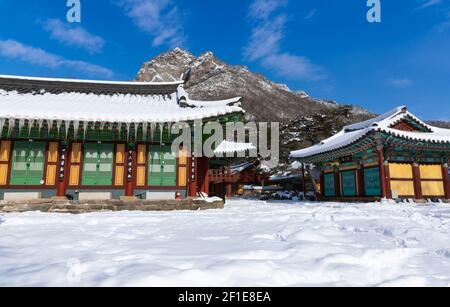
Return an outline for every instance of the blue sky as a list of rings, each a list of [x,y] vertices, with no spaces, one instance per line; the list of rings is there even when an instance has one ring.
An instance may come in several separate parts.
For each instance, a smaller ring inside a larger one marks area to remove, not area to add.
[[[0,0],[0,74],[123,80],[133,79],[142,63],[160,53],[177,46],[183,47],[198,55],[209,49],[226,62],[245,65],[253,71],[262,73],[274,81],[287,84],[292,90],[304,90],[314,96],[362,106],[379,113],[399,105],[408,105],[413,112],[426,119],[450,120],[450,0],[381,0],[382,23],[371,24],[366,21],[367,0],[182,0],[81,0],[81,24],[69,24],[66,20],[66,0],[38,1],[22,1]]]

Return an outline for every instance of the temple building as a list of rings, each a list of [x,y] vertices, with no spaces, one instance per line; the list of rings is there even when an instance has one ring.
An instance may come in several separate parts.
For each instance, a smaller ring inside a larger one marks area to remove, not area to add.
[[[177,136],[171,133],[170,125],[181,122],[193,125],[194,121],[227,123],[240,121],[244,111],[241,107],[241,98],[218,101],[196,101],[189,98],[183,87],[183,81],[161,83],[147,82],[118,82],[0,76],[0,199],[14,199],[19,197],[38,198],[65,197],[76,200],[89,199],[117,199],[123,197],[147,199],[175,199],[176,195],[183,198],[197,195],[198,191],[209,192],[209,158],[192,158],[181,145],[176,153],[170,147]],[[232,143],[227,143],[227,150],[233,150]],[[245,145],[236,143],[238,151]]]
[[[335,200],[344,201],[353,200],[406,199],[420,201],[427,199],[435,200],[450,199],[449,165],[450,159],[450,130],[430,126],[409,112],[406,107],[399,107],[378,117],[359,123],[347,126],[339,133],[315,146],[301,150],[292,152],[291,157],[305,164],[312,164],[320,170],[320,196],[325,200]]]

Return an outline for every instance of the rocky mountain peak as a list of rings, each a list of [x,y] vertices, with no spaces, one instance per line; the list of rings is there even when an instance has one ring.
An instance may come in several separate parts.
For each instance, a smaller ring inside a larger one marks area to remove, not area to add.
[[[247,112],[247,120],[253,119],[261,121],[275,121],[286,122],[302,114],[306,115],[329,109],[336,108],[336,104],[312,98],[303,91],[294,92],[286,85],[273,82],[261,74],[252,72],[246,66],[236,65],[231,65],[218,58],[210,51],[205,52],[197,57],[188,51],[180,48],[176,48],[168,52],[162,54],[143,64],[136,77],[136,81],[172,81],[179,80],[189,72],[189,76],[185,88],[191,98],[202,100],[211,100],[224,99],[238,96],[243,97],[243,106]]]

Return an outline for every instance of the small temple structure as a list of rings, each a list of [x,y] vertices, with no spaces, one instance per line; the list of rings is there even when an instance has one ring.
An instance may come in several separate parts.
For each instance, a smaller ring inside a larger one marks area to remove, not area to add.
[[[180,146],[179,152],[173,152],[172,143],[178,135],[173,135],[170,128],[172,124],[181,122],[193,125],[194,121],[208,122],[215,121],[225,125],[230,122],[239,122],[244,111],[241,107],[241,98],[218,101],[197,101],[190,99],[184,89],[182,81],[160,83],[150,82],[120,82],[0,76],[0,200],[25,195],[35,198],[67,197],[74,200],[95,198],[116,199],[123,197],[150,199],[175,199],[176,194],[183,198],[196,196],[200,192],[209,193],[209,159],[205,157],[191,157],[184,146]],[[249,144],[226,142],[217,148],[217,152],[241,151],[247,149]]]
[[[292,152],[291,157],[305,164],[313,164],[320,172],[320,197],[324,200],[334,200],[343,201],[354,200],[407,199],[421,201],[426,199],[437,200],[450,200],[449,164],[450,160],[450,130],[430,126],[409,112],[406,107],[399,107],[393,110],[375,118],[359,123],[347,126],[341,131],[332,137],[312,147]]]

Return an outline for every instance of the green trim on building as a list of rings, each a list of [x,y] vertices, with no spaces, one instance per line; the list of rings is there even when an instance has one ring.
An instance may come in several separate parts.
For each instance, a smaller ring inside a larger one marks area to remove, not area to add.
[[[85,186],[105,186],[112,185],[113,181],[113,172],[114,146],[111,144],[84,144],[84,157],[83,164],[82,185]]]
[[[325,192],[325,196],[330,197],[334,197],[336,196],[335,181],[335,174],[333,173],[329,173],[331,174],[325,174],[324,177],[324,183],[325,187],[324,192]]]
[[[381,182],[380,171],[379,167],[374,167],[372,168],[368,168],[364,169],[364,178],[365,194],[366,196],[377,197],[381,196]]]
[[[45,151],[46,147],[46,143],[42,142],[15,142],[12,157],[12,162],[10,184],[13,185],[41,185],[41,181],[44,177]]]
[[[148,159],[148,186],[175,187],[177,184],[176,155],[171,152],[171,146],[149,146]]]
[[[352,197],[353,197],[357,196],[356,177],[356,172],[353,170],[349,171],[346,171],[342,172],[342,180],[343,196]]]

